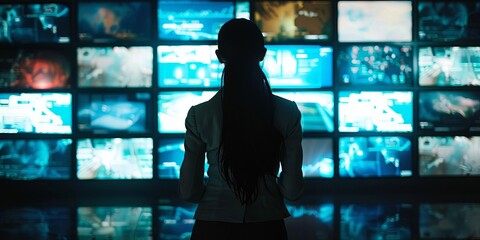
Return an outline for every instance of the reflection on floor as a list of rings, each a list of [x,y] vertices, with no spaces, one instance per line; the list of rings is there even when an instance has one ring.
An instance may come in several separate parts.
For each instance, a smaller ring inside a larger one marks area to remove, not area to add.
[[[306,196],[299,201],[286,203],[292,216],[285,221],[290,239],[296,240],[321,239],[359,239],[476,239],[480,238],[480,202],[475,200],[467,202],[458,200],[438,201],[414,198],[406,199],[392,197],[384,198],[373,196],[354,197],[350,196]],[[2,204],[0,208],[0,239],[142,239],[189,239],[194,222],[193,217],[196,205],[170,198],[154,199],[153,204],[142,201],[120,201],[114,198],[109,201],[104,199],[100,201],[91,200],[85,201],[58,202],[51,204],[42,203]]]

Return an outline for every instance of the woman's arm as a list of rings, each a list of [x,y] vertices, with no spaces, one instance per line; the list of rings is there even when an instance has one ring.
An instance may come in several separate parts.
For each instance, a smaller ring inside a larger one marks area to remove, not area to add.
[[[185,146],[185,152],[184,159],[181,166],[180,172],[179,187],[180,197],[185,200],[192,202],[199,202],[205,190],[204,177],[204,166],[206,145],[200,138],[197,128],[195,112],[195,107],[191,107],[188,113],[185,121],[186,131],[184,146]]]
[[[302,169],[303,157],[303,152],[301,144],[302,140],[301,114],[294,102],[294,108],[290,111],[293,116],[291,126],[284,140],[284,150],[281,161],[282,169],[278,182],[282,195],[288,200],[297,200],[301,195],[304,188],[304,181]]]

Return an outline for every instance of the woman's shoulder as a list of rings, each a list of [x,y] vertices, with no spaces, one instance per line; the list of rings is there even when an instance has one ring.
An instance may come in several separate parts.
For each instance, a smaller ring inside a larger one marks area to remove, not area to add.
[[[273,102],[276,108],[284,108],[288,109],[297,108],[297,106],[295,102],[284,98],[277,95],[273,94]]]

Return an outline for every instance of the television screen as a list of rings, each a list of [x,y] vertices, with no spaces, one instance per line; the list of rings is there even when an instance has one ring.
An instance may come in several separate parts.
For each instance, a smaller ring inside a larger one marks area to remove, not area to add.
[[[263,69],[272,88],[311,88],[332,87],[332,56],[333,54],[332,47],[326,47],[310,45],[268,45],[266,55],[263,62]]]
[[[480,175],[480,137],[450,136],[423,136],[418,138],[419,164],[419,168],[420,176],[463,176]]]
[[[398,92],[389,91],[363,92],[339,91],[339,104],[338,108],[339,114],[339,132],[358,132],[362,131],[377,132],[412,132],[413,116],[412,91]]]
[[[131,87],[152,87],[153,59],[153,51],[151,47],[84,47],[77,49],[78,73],[78,83],[79,87],[110,87],[114,88]]]
[[[480,47],[420,47],[418,56],[419,76],[419,86],[465,86],[469,85],[480,86]]]
[[[160,139],[159,143],[158,154],[159,164],[158,166],[159,178],[164,179],[179,179],[180,173],[180,168],[184,158],[185,151],[184,142],[184,138],[175,138],[173,139]],[[206,178],[208,177],[207,173],[208,167],[207,159],[205,157],[204,176]]]
[[[153,142],[151,138],[99,138],[97,139],[79,139],[77,143],[77,150],[76,154],[77,164],[77,177],[82,180],[87,179],[152,179],[153,175]]]
[[[82,41],[105,42],[110,42],[118,40],[149,40],[151,36],[151,7],[149,2],[144,2],[140,1],[134,2],[101,2],[80,2],[78,6],[78,23],[79,39]]]
[[[340,42],[408,42],[412,41],[412,1],[338,1],[338,38]]]
[[[422,1],[424,0],[418,2],[418,36],[420,40],[429,41],[444,41],[442,42],[460,40],[480,40],[480,3],[473,1]]]
[[[177,92],[161,92],[158,96],[158,125],[160,133],[185,133],[185,119],[190,108],[193,106],[209,100],[217,93],[213,91],[179,91]]]
[[[328,138],[304,138],[302,142],[303,154],[303,164],[302,169],[304,177],[316,177],[333,178],[334,174],[333,151],[332,143],[332,139]]]
[[[221,26],[229,20],[235,17],[234,6],[234,1],[224,1],[202,0],[198,1],[190,0],[158,0],[158,24],[159,40],[216,40]]]
[[[0,179],[21,180],[48,179],[69,179],[71,164],[69,160],[71,157],[71,149],[72,139],[49,139],[35,140],[31,139],[29,140],[0,140]]]
[[[44,3],[42,4],[0,4],[0,42],[21,43],[66,43],[70,41],[70,11],[67,5],[55,3]]]
[[[72,117],[71,94],[65,93],[2,93],[0,96],[0,133],[50,133],[67,134],[71,133]]]
[[[419,211],[419,237],[422,239],[476,239],[480,238],[480,233],[478,230],[478,223],[480,220],[480,204],[470,203],[436,203],[434,204],[420,204]]]
[[[151,122],[146,120],[150,118],[148,110],[151,106],[151,98],[149,93],[132,93],[130,94],[80,94],[78,97],[78,129],[83,132],[106,133],[122,132],[131,133],[143,133],[149,131]]]
[[[288,239],[318,239],[323,240],[334,239],[334,233],[333,229],[334,221],[334,204],[325,202],[303,203],[286,203],[287,208],[291,215],[292,216],[285,219],[285,224],[287,231]]]
[[[215,53],[217,46],[209,45],[181,45],[176,46],[158,46],[158,65],[159,87],[173,87],[177,88],[186,87],[219,87],[221,83],[221,76],[223,69],[223,64],[220,64]]]
[[[71,230],[72,216],[69,208],[47,207],[49,208],[27,207],[20,208],[4,208],[0,209],[0,236],[4,239],[68,239],[71,235],[70,228]]]
[[[249,1],[239,0],[240,1],[235,1],[235,18],[241,18],[250,19],[250,3]]]
[[[337,59],[338,77],[339,84],[347,85],[411,85],[413,74],[413,54],[411,46],[379,45],[354,45],[340,48],[339,54]]]
[[[333,93],[331,92],[316,92],[310,91],[308,92],[275,92],[274,94],[292,101],[295,101],[302,115],[301,122],[303,131],[320,131],[333,132],[334,128],[333,117],[333,106],[334,108]]]
[[[374,137],[343,137],[339,138],[339,173],[341,177],[349,177],[353,178],[360,177],[407,177],[412,176],[412,164],[411,141],[405,137],[393,136],[378,136]]]
[[[256,23],[261,30],[267,42],[279,41],[284,42],[290,40],[327,40],[331,38],[332,32],[332,20],[331,3],[327,1],[261,1],[255,2],[254,11]]]
[[[476,131],[480,131],[480,93],[474,91],[470,92],[464,91],[431,91],[427,92],[419,92],[419,119],[420,129],[440,132],[447,131],[459,131],[463,130]]]
[[[105,207],[77,207],[77,224],[76,228],[77,232],[77,238],[81,240],[86,239],[152,239],[152,208],[148,207]]]
[[[22,89],[26,88],[37,89],[47,89],[70,88],[71,61],[67,55],[65,49],[59,50],[48,49],[41,48],[43,49],[3,49],[0,58],[0,88],[17,88]]]
[[[412,227],[415,222],[415,218],[413,206],[410,204],[342,204],[340,207],[340,239],[356,239],[360,240],[375,239],[413,239],[414,234]]]
[[[194,216],[197,205],[192,203],[188,203],[182,202],[181,204],[177,203],[163,204],[158,206],[159,234],[159,239],[167,240],[190,239],[193,226],[195,222]]]

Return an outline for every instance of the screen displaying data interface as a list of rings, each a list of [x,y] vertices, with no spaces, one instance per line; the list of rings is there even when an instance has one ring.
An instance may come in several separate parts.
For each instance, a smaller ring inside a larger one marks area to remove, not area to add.
[[[83,206],[77,208],[77,225],[76,227],[78,240],[95,239],[152,239],[152,208],[150,207],[137,206],[129,207],[117,207],[105,206],[95,207]]]
[[[461,176],[480,175],[480,137],[450,136],[423,136],[418,138],[419,160],[419,171],[421,176]]]
[[[76,155],[77,163],[77,177],[81,179],[151,179],[153,176],[153,141],[149,138],[104,138],[100,139],[79,139],[77,145],[77,151]]]
[[[27,89],[25,88],[38,89],[47,89],[70,88],[71,61],[67,55],[67,49],[34,49],[2,49],[0,60],[0,88]]]
[[[341,177],[350,177],[354,178],[359,177],[408,177],[412,176],[412,166],[411,141],[407,138],[395,136],[390,136],[386,137],[341,137],[339,140],[339,173]]]
[[[338,1],[338,36],[339,42],[410,42],[412,39],[412,1]]]
[[[216,92],[210,91],[202,91],[204,92],[197,91],[185,92],[161,92],[158,97],[158,125],[160,133],[185,133],[185,119],[190,108],[193,106],[209,100],[214,96]]]
[[[419,24],[418,35],[419,39],[425,41],[430,41],[443,42],[461,40],[476,40],[480,39],[480,4],[475,1],[419,1],[418,6],[418,26]]]
[[[466,130],[475,131],[480,131],[480,93],[476,92],[454,91],[428,91],[428,92],[419,92],[419,122],[421,130],[438,132]]]
[[[413,115],[412,92],[389,92],[385,91],[369,92],[353,92],[341,91],[339,94],[339,131],[344,132],[359,132],[363,131],[376,132],[411,132],[413,123]]]
[[[333,119],[333,108],[334,104],[333,99],[333,92],[275,92],[274,94],[292,101],[295,101],[302,115],[301,122],[303,131],[320,131],[333,132],[334,128]]]
[[[180,168],[184,158],[185,151],[184,142],[184,138],[175,138],[173,139],[161,139],[159,142],[158,154],[159,158],[159,162],[158,169],[159,173],[159,178],[164,179],[179,179],[180,175]],[[204,177],[207,178],[208,165],[206,157],[205,159],[204,172]]]
[[[150,19],[151,7],[149,3],[140,1],[134,2],[103,2],[80,2],[78,6],[78,23],[79,39],[82,41],[105,42],[110,42],[118,40],[149,40],[151,35],[151,21],[145,21],[145,19]]]
[[[0,140],[0,179],[23,180],[46,179],[70,179],[70,165],[72,139],[53,139],[47,140],[43,140]]]
[[[4,42],[17,43],[65,43],[70,42],[70,9],[65,4],[47,3],[42,4],[0,4],[0,43]]]
[[[420,47],[418,56],[419,76],[419,85],[424,86],[466,86],[471,85],[476,86],[480,86],[480,47]]]
[[[261,64],[272,88],[315,88],[328,87],[332,86],[332,59],[333,51],[332,47],[326,47],[310,45],[266,45],[267,51],[264,60]]]
[[[340,49],[337,61],[338,74],[339,82],[344,85],[409,85],[412,83],[413,69],[413,56],[412,47],[408,46],[380,45],[352,45],[354,46],[343,47]]]
[[[328,40],[331,36],[332,26],[331,3],[327,1],[257,1],[254,6],[255,20],[262,32],[267,42],[271,42],[295,40],[303,40],[308,41],[317,40]]]
[[[219,87],[221,83],[221,76],[223,69],[223,64],[220,64],[215,53],[217,46],[209,45],[184,45],[180,46],[158,46],[158,65],[159,87],[166,87],[178,88],[189,87]]]
[[[113,133],[117,132],[130,133],[140,133],[145,132],[150,128],[147,120],[150,98],[150,94],[146,93],[135,93],[133,94],[83,94],[79,95],[78,104],[78,129],[83,132],[104,133]]]
[[[72,117],[72,99],[71,94],[63,93],[18,93],[6,94],[4,93],[0,95],[0,133],[62,133],[64,134],[71,133]]]
[[[190,0],[180,0],[176,1],[168,0],[158,0],[158,31],[160,40],[216,40],[221,26],[229,20],[235,17],[235,10],[234,1],[214,1],[202,0],[198,1]],[[238,15],[242,15],[241,11]]]
[[[151,47],[83,47],[77,49],[78,73],[78,83],[79,87],[110,87],[114,88],[131,87],[151,87],[152,83],[153,65],[153,51]]]

